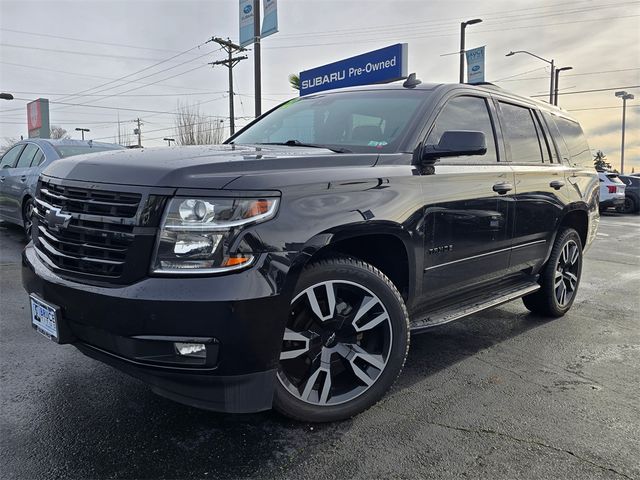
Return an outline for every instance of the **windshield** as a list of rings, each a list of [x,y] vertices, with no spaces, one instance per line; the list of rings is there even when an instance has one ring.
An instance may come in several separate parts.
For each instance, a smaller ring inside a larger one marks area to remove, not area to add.
[[[365,152],[392,152],[396,151],[408,125],[420,106],[427,98],[426,91],[398,90],[377,90],[372,91],[336,93],[296,98],[284,104],[232,139],[234,144],[302,144],[331,147],[340,151]]]
[[[65,158],[77,155],[101,152],[105,151],[123,149],[123,147],[116,145],[92,145],[94,146],[84,145],[58,145],[52,146],[61,158]]]

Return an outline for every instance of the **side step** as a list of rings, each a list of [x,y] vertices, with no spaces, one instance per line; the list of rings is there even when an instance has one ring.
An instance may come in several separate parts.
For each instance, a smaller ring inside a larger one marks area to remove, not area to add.
[[[437,307],[433,310],[420,312],[416,317],[411,319],[411,333],[419,333],[429,329],[500,305],[534,292],[541,288],[537,282],[529,281],[522,281],[505,288],[491,292],[484,292],[475,296],[470,297],[462,302],[444,307]]]

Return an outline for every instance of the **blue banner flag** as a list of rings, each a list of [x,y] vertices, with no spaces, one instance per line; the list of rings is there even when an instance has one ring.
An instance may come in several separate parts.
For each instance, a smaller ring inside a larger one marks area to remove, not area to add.
[[[263,0],[263,21],[261,31],[261,38],[264,38],[268,36],[278,32],[277,5],[277,0]]]
[[[254,27],[254,17],[253,0],[239,0],[239,45],[243,47],[255,42]]]
[[[481,83],[485,81],[485,46],[472,49],[465,52],[467,63],[467,83],[472,84]]]
[[[394,45],[305,71],[300,73],[300,96],[320,91],[351,86],[391,82],[407,77],[407,60],[408,44],[396,44]]]

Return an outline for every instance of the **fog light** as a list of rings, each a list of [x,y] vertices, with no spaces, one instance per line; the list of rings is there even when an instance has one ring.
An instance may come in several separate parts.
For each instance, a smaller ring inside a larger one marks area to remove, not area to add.
[[[198,358],[206,358],[206,345],[199,343],[187,343],[175,342],[174,345],[176,350],[179,355]]]

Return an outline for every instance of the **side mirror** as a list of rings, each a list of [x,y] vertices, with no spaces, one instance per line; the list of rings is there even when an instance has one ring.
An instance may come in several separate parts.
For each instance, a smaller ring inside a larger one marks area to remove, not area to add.
[[[443,133],[438,144],[439,145],[425,145],[422,154],[422,162],[427,164],[431,163],[435,163],[436,159],[446,157],[468,156],[477,155],[484,155],[487,150],[485,136],[483,132],[477,131],[451,130]]]

